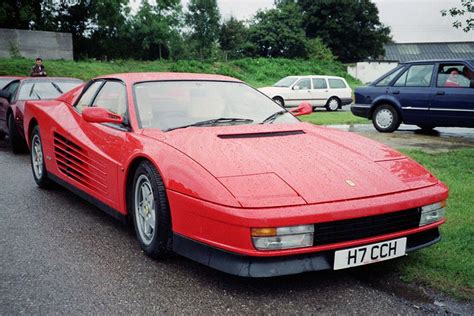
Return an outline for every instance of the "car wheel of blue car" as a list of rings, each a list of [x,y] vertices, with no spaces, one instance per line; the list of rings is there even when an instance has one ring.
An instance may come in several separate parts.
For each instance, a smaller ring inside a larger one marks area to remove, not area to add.
[[[377,107],[372,115],[372,119],[374,127],[380,132],[387,132],[387,133],[395,131],[399,126],[401,122],[398,112],[396,111],[394,107],[388,104],[384,104]]]

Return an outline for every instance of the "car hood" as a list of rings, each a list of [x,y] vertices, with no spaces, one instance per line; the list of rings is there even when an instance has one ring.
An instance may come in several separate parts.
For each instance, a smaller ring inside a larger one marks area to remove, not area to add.
[[[265,94],[268,94],[288,92],[290,90],[289,88],[281,87],[275,87],[269,86],[271,87],[264,87],[257,89],[260,91]]]
[[[244,207],[264,207],[309,204],[346,200],[382,195],[425,187],[437,183],[437,179],[415,162],[389,147],[351,133],[325,127],[318,127],[308,123],[278,124],[191,128],[175,130],[167,133],[145,129],[144,134],[164,142],[184,153],[198,163],[221,182]]]

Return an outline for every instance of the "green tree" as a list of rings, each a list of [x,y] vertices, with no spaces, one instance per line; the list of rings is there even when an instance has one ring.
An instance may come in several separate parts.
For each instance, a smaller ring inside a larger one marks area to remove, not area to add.
[[[31,29],[41,18],[41,1],[27,0],[2,0],[0,3],[0,28],[25,29]]]
[[[279,3],[276,8],[263,11],[259,11],[254,17],[250,26],[250,30],[249,39],[252,45],[250,53],[256,55],[264,57],[285,57],[289,58],[300,57],[306,57],[307,53],[307,45],[305,33],[302,27],[303,23],[301,13],[297,5],[291,2]]]
[[[369,0],[327,0],[323,1],[305,0],[297,0],[303,17],[305,31],[307,36],[311,38],[319,37],[342,62],[354,62],[371,57],[376,58],[384,54],[384,44],[390,41],[390,29],[382,24],[379,19],[377,6]]]
[[[248,27],[242,22],[231,16],[231,18],[221,24],[219,38],[219,43],[221,48],[230,59],[243,57],[245,48],[248,44],[248,40],[249,32]]]
[[[453,27],[461,29],[465,32],[469,32],[474,30],[474,19],[471,14],[474,13],[474,1],[470,0],[461,0],[460,7],[454,7],[447,10],[442,10],[441,12],[442,16],[448,16],[460,18],[469,13],[469,18],[468,16],[464,22],[460,21],[459,19],[453,22]]]
[[[139,10],[135,16],[131,19],[130,38],[135,47],[140,49],[135,50],[135,57],[143,59],[155,59],[170,58],[172,53],[172,49],[177,37],[179,37],[178,27],[180,24],[181,6],[179,0],[170,0],[162,1],[158,0],[155,5],[151,5],[148,1],[143,1]]]
[[[201,60],[205,57],[210,58],[217,42],[219,34],[219,26],[220,14],[216,0],[190,0],[188,7],[188,11],[186,14],[186,20],[187,26],[189,26],[191,30],[190,34],[190,38],[195,44]]]

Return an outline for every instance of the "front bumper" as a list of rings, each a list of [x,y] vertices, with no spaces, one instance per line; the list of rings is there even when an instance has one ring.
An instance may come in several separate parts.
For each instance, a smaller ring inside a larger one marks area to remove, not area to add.
[[[351,111],[353,115],[370,119],[370,110],[371,106],[370,105],[362,104],[355,104],[351,105]]]
[[[252,277],[257,278],[270,277],[295,274],[312,271],[328,270],[333,268],[334,260],[334,250],[305,254],[289,256],[265,257],[257,257],[241,255],[234,253],[218,249],[190,239],[178,234],[174,234],[173,239],[173,249],[176,253],[210,267],[223,272],[243,277]],[[407,235],[407,253],[434,244],[442,240],[437,227],[432,229],[409,235]]]

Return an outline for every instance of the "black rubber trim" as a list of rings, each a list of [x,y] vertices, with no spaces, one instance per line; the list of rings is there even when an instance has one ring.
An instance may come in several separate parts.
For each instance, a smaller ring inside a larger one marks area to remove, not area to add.
[[[48,172],[48,178],[60,185],[64,187],[70,191],[103,211],[109,215],[122,222],[123,223],[127,223],[127,216],[121,213],[117,210],[111,207],[81,190],[58,177],[50,172]]]
[[[253,133],[231,134],[225,134],[217,135],[219,138],[224,139],[248,138],[253,138],[272,137],[287,136],[305,134],[305,132],[301,130],[294,130],[296,131],[291,131],[271,132]]]
[[[179,234],[173,233],[173,251],[192,260],[220,271],[231,274],[243,277],[261,278],[295,274],[312,271],[327,270],[333,269],[334,255],[335,250],[314,253],[301,255],[270,257],[254,257],[241,255],[216,248],[193,240]],[[430,230],[410,235],[407,236],[407,253],[429,246],[442,240],[437,227]]]

